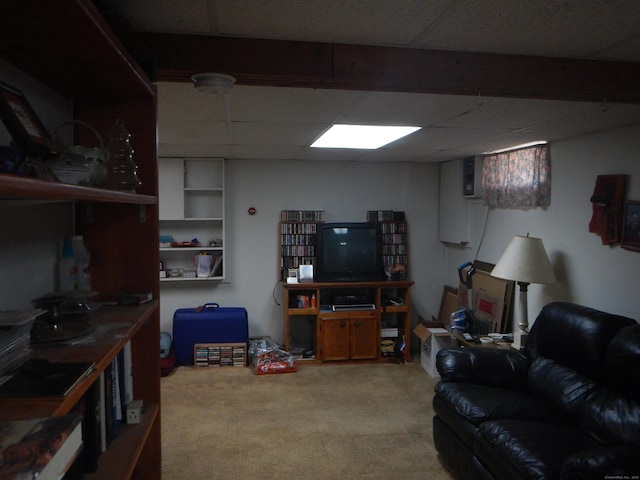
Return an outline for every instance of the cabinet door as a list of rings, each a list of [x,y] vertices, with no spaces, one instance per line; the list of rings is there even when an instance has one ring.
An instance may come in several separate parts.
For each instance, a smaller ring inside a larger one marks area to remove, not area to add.
[[[185,215],[184,198],[184,162],[182,159],[170,158],[158,158],[159,193],[158,197],[159,207],[159,216],[160,220],[183,220]]]
[[[379,338],[376,312],[352,312],[348,314],[320,318],[321,330],[320,336],[322,356],[322,361],[330,361],[355,359],[377,359]]]
[[[377,358],[378,354],[378,350],[379,338],[377,324],[377,316],[373,314],[350,319],[350,359],[366,359]]]
[[[320,338],[321,344],[322,361],[347,360],[350,358],[350,343],[349,339],[350,333],[349,318],[340,316],[341,317],[320,318],[320,322],[321,334]]]

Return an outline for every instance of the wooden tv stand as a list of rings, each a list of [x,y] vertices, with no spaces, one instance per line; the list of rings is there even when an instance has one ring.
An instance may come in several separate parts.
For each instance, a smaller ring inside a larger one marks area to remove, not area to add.
[[[394,354],[381,351],[381,332],[396,332],[400,340],[403,335],[406,346],[405,359],[410,360],[410,335],[411,331],[410,304],[410,288],[414,282],[410,281],[382,281],[378,282],[314,283],[282,284],[284,291],[284,344],[285,350],[294,352],[298,349],[315,352],[313,358],[302,358],[301,362],[316,363],[339,361],[346,362],[385,362],[394,360]],[[315,305],[310,301],[315,295]]]

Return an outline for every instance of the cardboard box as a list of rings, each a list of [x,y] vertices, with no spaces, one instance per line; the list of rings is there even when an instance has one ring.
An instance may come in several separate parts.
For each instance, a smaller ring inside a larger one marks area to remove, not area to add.
[[[431,376],[436,379],[440,378],[436,368],[436,355],[441,349],[454,347],[457,345],[455,341],[451,336],[449,331],[443,328],[429,328],[422,324],[418,324],[412,332],[420,339],[420,348],[421,364],[424,370]]]
[[[468,290],[461,282],[458,287],[458,308],[469,307],[474,311],[477,319],[485,322],[488,327],[488,331],[481,333],[485,333],[511,332],[510,320],[511,316],[511,300],[513,296],[513,288],[514,282],[492,277],[489,273],[478,269],[472,279],[472,305],[468,306]]]

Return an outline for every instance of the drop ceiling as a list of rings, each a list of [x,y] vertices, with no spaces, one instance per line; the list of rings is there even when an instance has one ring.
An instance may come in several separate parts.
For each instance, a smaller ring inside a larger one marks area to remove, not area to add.
[[[299,160],[440,162],[543,139],[552,141],[598,131],[640,123],[640,103],[621,103],[603,98],[589,101],[491,96],[478,93],[462,95],[384,90],[296,87],[238,81],[229,95],[213,95],[196,91],[186,78],[159,75],[159,154],[170,156],[208,156],[261,160],[284,159]],[[112,0],[118,11],[143,40],[148,32],[234,39],[261,39],[269,41],[307,42],[450,51],[617,62],[640,64],[640,3],[635,0],[494,0],[125,0]],[[308,146],[333,123],[416,125],[424,127],[420,131],[378,150],[312,149]],[[260,42],[256,42],[258,52],[255,58],[260,58]],[[616,92],[616,85],[609,86],[610,92]]]

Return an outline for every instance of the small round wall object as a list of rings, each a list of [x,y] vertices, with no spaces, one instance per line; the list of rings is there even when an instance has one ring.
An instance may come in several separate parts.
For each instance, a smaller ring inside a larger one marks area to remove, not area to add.
[[[255,207],[250,207],[248,210],[248,214],[251,215],[255,215],[257,211]]]

